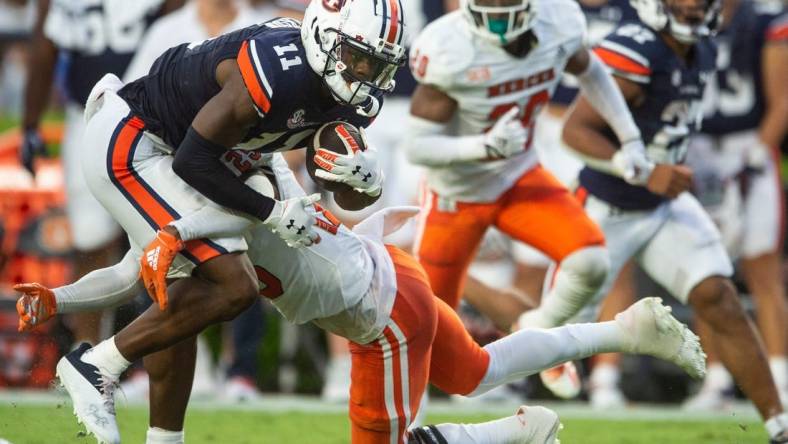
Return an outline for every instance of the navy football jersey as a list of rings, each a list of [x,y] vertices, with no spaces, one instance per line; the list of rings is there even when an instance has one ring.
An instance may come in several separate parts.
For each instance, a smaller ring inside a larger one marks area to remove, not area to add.
[[[60,68],[64,74],[61,84],[68,99],[83,105],[95,83],[108,72],[122,77],[132,59],[141,40],[148,28],[159,16],[163,0],[84,0],[80,1],[68,0],[51,0],[44,27],[44,33],[61,51],[60,62],[66,64]]]
[[[637,13],[631,6],[629,0],[610,0],[603,4],[595,5],[589,5],[582,1],[578,1],[583,13],[586,17],[587,27],[588,43],[593,46],[603,39],[621,23],[637,19]],[[578,89],[577,81],[573,76],[565,74],[549,102],[564,105],[569,105],[577,95]]]
[[[615,75],[637,83],[645,90],[645,99],[638,105],[630,105],[630,111],[640,131],[650,159],[657,163],[681,164],[685,158],[689,133],[698,131],[702,115],[701,102],[704,89],[714,71],[716,51],[710,39],[702,39],[693,46],[687,63],[664,42],[662,37],[643,25],[635,22],[621,25],[595,48],[597,55],[605,62]],[[632,185],[618,177],[586,167],[580,172],[580,184],[595,196],[617,207],[624,209],[649,209],[658,206],[665,198],[649,192],[645,187]],[[608,128],[606,132],[609,139],[618,143],[614,133]]]
[[[717,73],[710,81],[704,97],[704,119],[702,125],[702,132],[714,135],[719,135],[757,128],[763,116],[765,105],[762,87],[761,57],[764,45],[769,42],[788,42],[788,14],[780,3],[754,2],[750,0],[744,0],[737,8],[730,23],[716,35],[715,40],[718,46]]]
[[[280,18],[245,28],[202,42],[180,45],[167,50],[154,62],[149,74],[123,87],[118,93],[129,105],[133,113],[143,120],[147,130],[159,137],[174,150],[178,148],[197,113],[221,89],[215,78],[216,67],[224,60],[236,59],[245,84],[260,118],[236,148],[264,152],[281,151],[304,147],[308,138],[323,124],[331,121],[342,120],[361,127],[369,126],[372,119],[359,115],[353,106],[341,106],[323,93],[322,79],[309,67],[300,36],[300,24],[297,20]]]

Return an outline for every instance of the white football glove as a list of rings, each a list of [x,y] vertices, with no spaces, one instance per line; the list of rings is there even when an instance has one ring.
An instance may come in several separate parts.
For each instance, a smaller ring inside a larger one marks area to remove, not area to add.
[[[488,159],[501,159],[510,157],[515,154],[524,151],[528,135],[527,131],[522,125],[519,119],[519,108],[513,107],[498,119],[490,130],[483,136],[483,143]]]
[[[311,194],[313,195],[292,198],[281,201],[276,201],[271,214],[263,223],[282,238],[290,247],[296,247],[309,246],[320,241],[320,237],[315,230],[315,222],[314,211],[310,211],[309,207],[320,199],[320,194]]]
[[[356,191],[374,197],[381,194],[384,175],[379,163],[377,151],[367,145],[367,149],[363,151],[352,152],[348,154],[340,154],[321,148],[317,150],[314,158],[315,162],[320,168],[316,169],[315,175],[319,178],[329,181],[343,183],[351,187]]]
[[[643,141],[639,138],[628,141],[622,144],[621,148],[615,153],[611,160],[613,166],[626,182],[635,185],[646,185],[654,167],[654,163],[647,157],[645,147]]]

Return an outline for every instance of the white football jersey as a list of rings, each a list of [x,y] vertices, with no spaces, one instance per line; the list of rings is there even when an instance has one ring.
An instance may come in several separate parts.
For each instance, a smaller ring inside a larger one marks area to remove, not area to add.
[[[532,148],[533,131],[536,117],[554,91],[569,58],[585,45],[586,31],[585,19],[577,3],[571,0],[537,0],[537,14],[532,29],[539,42],[525,57],[519,58],[511,55],[501,47],[476,37],[460,11],[449,13],[429,25],[416,40],[412,49],[411,69],[419,82],[433,86],[444,92],[457,102],[458,108],[449,127],[450,134],[458,136],[477,135],[486,131],[512,106],[519,107],[521,121],[530,132],[527,150],[508,159],[472,162],[445,167],[429,168],[427,175],[428,184],[438,195],[464,201],[479,202],[493,201],[512,186],[524,173],[538,163],[536,152]]]
[[[392,264],[382,244],[360,236],[343,226],[333,223],[323,215],[317,214],[322,229],[317,230],[321,237],[320,243],[305,248],[292,248],[266,227],[259,225],[247,235],[248,255],[254,266],[260,285],[260,294],[268,298],[287,320],[299,324],[314,321],[323,328],[359,343],[369,342],[377,336],[387,323],[396,291]],[[281,199],[306,195],[281,156],[276,153],[271,161]]]
[[[109,50],[115,54],[134,53],[148,26],[148,18],[161,7],[164,0],[52,0],[44,28],[45,35],[61,49],[77,51],[90,55],[97,55]]]

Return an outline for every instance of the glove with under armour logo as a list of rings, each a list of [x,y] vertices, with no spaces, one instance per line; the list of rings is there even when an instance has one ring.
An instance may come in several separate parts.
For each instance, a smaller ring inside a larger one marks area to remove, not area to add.
[[[611,160],[613,166],[618,172],[624,180],[633,185],[645,185],[647,184],[655,165],[647,156],[645,147],[641,139],[634,139],[623,143],[621,147],[613,156]]]
[[[522,125],[519,119],[519,109],[515,106],[510,109],[498,119],[490,130],[483,136],[483,143],[488,159],[494,160],[506,158],[510,157],[525,150],[528,136],[528,132]]]
[[[19,317],[18,332],[28,331],[43,323],[52,317],[57,313],[57,307],[55,295],[52,290],[37,283],[15,284],[13,289],[24,294],[18,300],[16,306]]]
[[[140,275],[147,291],[152,300],[158,304],[160,310],[165,310],[168,305],[168,301],[166,277],[172,263],[176,256],[184,247],[184,243],[177,237],[173,234],[163,229],[158,231],[155,238],[144,248],[142,256],[140,260]]]
[[[25,129],[22,146],[21,144],[19,155],[21,164],[32,174],[34,174],[34,161],[36,157],[42,155],[46,152],[46,148],[44,142],[37,129],[33,128]]]
[[[377,150],[369,147],[365,150],[342,155],[322,148],[316,151],[315,163],[321,167],[314,172],[317,177],[325,180],[347,184],[356,191],[374,197],[381,195],[384,176],[378,160]]]
[[[314,211],[310,211],[309,207],[320,199],[320,194],[311,194],[313,195],[292,198],[281,201],[276,201],[271,214],[263,223],[282,238],[290,247],[298,247],[309,246],[320,241],[320,238],[315,229],[316,220],[314,216]]]

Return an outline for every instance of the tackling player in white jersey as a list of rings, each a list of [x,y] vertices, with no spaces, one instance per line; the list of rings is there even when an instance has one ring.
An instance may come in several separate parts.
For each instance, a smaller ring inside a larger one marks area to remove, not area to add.
[[[596,353],[620,351],[651,354],[676,363],[696,377],[704,373],[703,355],[695,336],[669,313],[654,297],[633,306],[608,323],[578,324],[551,330],[523,330],[481,348],[474,342],[453,310],[432,294],[423,271],[414,259],[397,248],[382,244],[383,235],[395,230],[418,210],[412,207],[383,210],[358,225],[353,232],[338,224],[329,213],[315,211],[323,242],[309,248],[293,249],[263,226],[248,218],[230,215],[213,205],[172,223],[185,240],[248,229],[249,255],[260,283],[260,295],[269,299],[287,320],[300,324],[310,322],[352,341],[352,378],[350,393],[351,434],[353,443],[553,443],[560,426],[556,414],[540,407],[523,407],[513,416],[483,424],[426,426],[407,432],[428,381],[447,392],[472,396],[569,359],[576,359]],[[92,273],[75,284],[52,290],[31,283],[16,287],[26,293],[19,301],[20,328],[27,329],[43,322],[56,313],[116,304],[135,294],[140,288],[138,258],[140,249],[130,251],[119,265]],[[168,377],[152,378],[150,444],[165,436],[182,438],[183,417],[188,396],[193,349],[189,341],[177,347],[182,351],[179,361],[159,362],[153,372],[164,372]],[[306,196],[278,153],[272,161],[275,187],[261,175],[252,175],[246,183],[261,193],[282,198]]]

